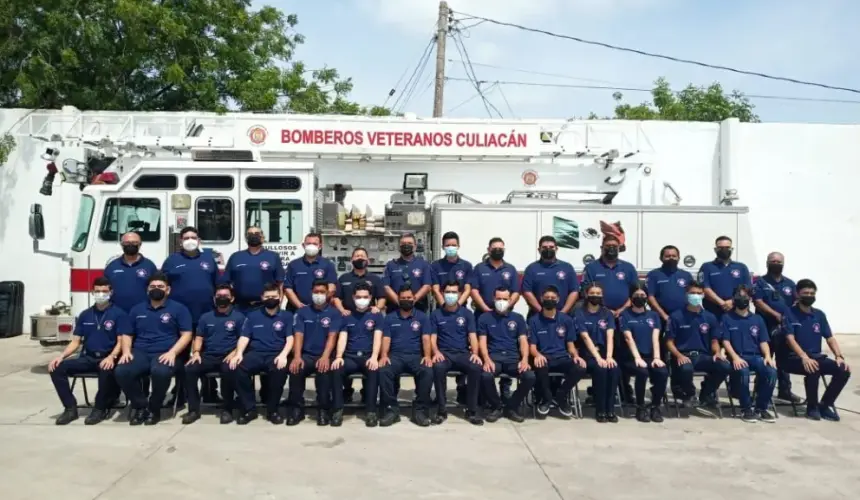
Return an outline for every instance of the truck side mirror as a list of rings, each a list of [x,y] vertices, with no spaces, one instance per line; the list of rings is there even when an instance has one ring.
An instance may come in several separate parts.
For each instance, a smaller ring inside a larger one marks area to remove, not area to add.
[[[44,220],[42,212],[42,207],[39,203],[31,204],[29,218],[29,235],[34,240],[44,240],[45,237]]]

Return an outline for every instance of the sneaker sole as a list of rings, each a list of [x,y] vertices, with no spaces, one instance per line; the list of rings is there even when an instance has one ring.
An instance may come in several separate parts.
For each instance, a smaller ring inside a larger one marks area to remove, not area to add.
[[[775,419],[767,419],[759,418],[759,421],[765,423],[773,424],[775,423]]]
[[[694,406],[693,409],[702,414],[713,418],[718,418],[718,414],[717,414],[716,410],[712,409],[702,406]]]

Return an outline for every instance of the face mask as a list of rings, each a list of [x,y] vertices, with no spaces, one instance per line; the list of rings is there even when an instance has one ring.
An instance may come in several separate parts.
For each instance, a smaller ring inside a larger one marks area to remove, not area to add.
[[[733,305],[738,309],[744,310],[748,308],[750,303],[749,297],[745,296],[740,296],[732,298]]]
[[[406,256],[408,256],[407,257],[412,255],[414,251],[414,249],[413,245],[409,244],[403,244],[405,245],[400,245],[400,251],[401,255]]]
[[[643,307],[646,305],[647,299],[644,297],[636,296],[631,299],[631,302],[633,306],[638,307]]]
[[[603,298],[602,296],[598,296],[588,295],[587,298],[588,303],[595,306],[604,304],[603,303]]]
[[[603,253],[606,258],[611,260],[617,258],[618,254],[618,248],[613,246],[614,247],[605,247]]]
[[[304,247],[305,253],[306,256],[310,257],[314,257],[318,255],[320,250],[318,246],[317,245],[309,244]]]
[[[719,248],[718,248],[715,253],[718,258],[722,260],[727,260],[731,257],[732,253],[731,249],[725,248],[727,249]]]
[[[215,303],[217,307],[222,308],[228,307],[231,303],[231,301],[230,297],[222,296],[216,296],[215,299]]]
[[[185,251],[189,251],[189,252],[197,250],[199,246],[199,244],[198,240],[194,239],[187,239],[182,241],[182,246]]]
[[[262,236],[258,234],[252,234],[247,236],[246,240],[249,246],[254,247],[260,246],[262,243]]]
[[[272,298],[267,298],[269,299],[264,299],[262,302],[263,306],[267,309],[275,309],[280,307],[280,303],[281,303],[280,299]]]
[[[767,266],[768,274],[775,276],[780,276],[782,273],[784,266],[783,264],[768,264]]]
[[[354,268],[355,269],[362,270],[366,268],[367,266],[367,261],[362,259],[359,259],[352,261],[352,264]]]
[[[444,296],[445,305],[452,306],[458,303],[459,295],[456,293],[445,293]]]
[[[678,260],[674,259],[668,259],[664,261],[663,262],[663,266],[668,270],[674,270],[678,268]]]
[[[102,305],[108,303],[110,300],[110,293],[95,292],[93,295],[94,303]]]
[[[799,296],[798,300],[800,304],[805,306],[808,307],[812,306],[815,302],[816,301],[816,297],[812,296]]]
[[[166,296],[166,291],[161,289],[154,288],[148,291],[148,296],[151,300],[158,301],[163,300]]]
[[[444,248],[445,256],[448,258],[453,258],[457,256],[458,252],[458,248],[454,246],[449,246]]]
[[[703,295],[699,294],[687,294],[687,301],[690,306],[697,307],[701,307],[703,303]]]
[[[370,299],[368,298],[358,298],[354,301],[357,308],[357,309],[361,310],[365,310],[369,307],[370,303]]]
[[[545,248],[540,250],[540,254],[542,259],[547,260],[551,260],[555,259],[556,254],[556,250],[548,248]]]
[[[495,310],[499,313],[501,314],[507,312],[508,308],[509,308],[509,304],[508,300],[496,300],[494,304]]]
[[[543,299],[541,302],[541,307],[546,310],[555,310],[558,304],[558,301],[554,299]]]
[[[327,295],[325,294],[313,294],[312,296],[312,300],[315,305],[319,306],[325,304],[327,300]]]
[[[414,301],[410,300],[400,300],[398,305],[402,311],[410,311],[413,309],[414,305]]]
[[[490,250],[489,255],[491,259],[497,261],[501,261],[504,257],[505,253],[504,249],[497,249],[499,248]]]
[[[132,256],[137,255],[139,252],[139,246],[135,244],[123,244],[122,247],[123,252],[125,255]]]

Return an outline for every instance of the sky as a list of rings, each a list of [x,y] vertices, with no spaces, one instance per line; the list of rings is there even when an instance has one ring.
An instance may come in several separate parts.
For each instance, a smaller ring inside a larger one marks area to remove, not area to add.
[[[626,47],[740,69],[860,90],[860,69],[855,60],[860,41],[860,2],[854,0],[549,0],[449,0],[456,17],[479,16]],[[705,86],[718,81],[728,90],[736,89],[746,94],[854,101],[849,103],[815,102],[750,98],[763,122],[860,123],[860,93],[828,90],[640,56],[515,29],[463,20],[462,42],[478,79],[489,82],[527,82],[562,85],[591,85],[649,89],[657,78],[665,76],[677,91],[689,84]],[[254,4],[267,4],[299,16],[297,30],[307,38],[295,55],[310,67],[333,67],[356,84],[351,98],[365,105],[393,105],[401,94],[398,110],[431,117],[433,106],[432,76],[435,69],[435,51],[408,102],[404,88],[434,32],[438,9],[438,0],[271,0]],[[502,83],[487,91],[487,99],[504,118],[564,118],[613,115],[613,90],[530,86]],[[449,37],[446,58],[447,81],[444,93],[445,117],[489,118],[487,110],[470,81],[462,81],[468,74],[455,43]],[[650,99],[647,92],[623,91],[625,101],[635,105]],[[390,89],[397,88],[395,96],[386,101]]]

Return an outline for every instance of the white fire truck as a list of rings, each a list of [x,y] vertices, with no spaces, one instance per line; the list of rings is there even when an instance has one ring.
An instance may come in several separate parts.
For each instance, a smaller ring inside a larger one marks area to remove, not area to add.
[[[30,231],[35,251],[64,258],[70,265],[70,297],[56,297],[71,304],[71,314],[37,316],[30,337],[44,344],[68,340],[75,315],[91,305],[88,290],[110,260],[118,257],[120,236],[127,231],[138,231],[143,242],[142,253],[158,264],[177,249],[178,231],[190,225],[198,228],[204,246],[225,258],[244,247],[244,228],[254,225],[264,229],[268,247],[280,253],[285,264],[300,254],[303,235],[312,230],[323,233],[323,255],[335,261],[339,272],[349,272],[351,250],[360,245],[370,250],[372,271],[381,272],[386,262],[397,255],[398,237],[406,231],[417,235],[418,254],[430,260],[441,258],[440,235],[451,230],[461,235],[461,255],[474,263],[484,258],[490,237],[505,239],[508,260],[521,270],[537,258],[537,240],[546,233],[557,237],[561,257],[578,268],[598,256],[601,234],[614,233],[624,240],[622,258],[633,263],[642,274],[659,265],[659,249],[668,243],[681,247],[683,267],[694,272],[712,256],[715,236],[732,236],[739,260],[752,260],[746,207],[683,206],[668,182],[663,184],[671,196],[638,205],[613,205],[612,200],[625,189],[636,189],[655,167],[655,155],[625,138],[598,145],[585,122],[423,119],[241,114],[221,116],[203,113],[83,113],[72,108],[57,112],[34,112],[19,127],[16,135],[45,142],[49,173],[42,190],[51,190],[55,178],[82,186],[77,219],[69,251],[38,248],[48,224],[40,204],[31,207]],[[495,200],[480,200],[469,193],[490,176],[508,193]],[[83,148],[84,158],[61,158],[63,149]],[[321,184],[327,169],[336,169],[344,178]],[[366,182],[373,171],[385,171],[384,181]],[[543,176],[570,181],[536,182]],[[350,201],[358,198],[365,201],[363,209]]]

